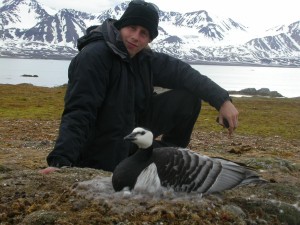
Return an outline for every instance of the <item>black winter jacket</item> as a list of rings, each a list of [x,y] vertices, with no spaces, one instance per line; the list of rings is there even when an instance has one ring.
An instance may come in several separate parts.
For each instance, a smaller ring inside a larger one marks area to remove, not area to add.
[[[154,52],[146,48],[133,58],[137,63],[138,67],[133,70],[131,60],[125,47],[120,38],[120,33],[113,25],[114,20],[108,19],[102,25],[88,29],[89,33],[78,40],[78,47],[80,51],[70,64],[68,72],[69,79],[65,99],[65,106],[61,121],[59,135],[54,148],[47,158],[48,165],[57,167],[66,166],[72,166],[96,168],[112,171],[120,161],[128,156],[130,143],[123,141],[123,137],[132,131],[136,124],[135,99],[135,88],[134,73],[138,69],[144,88],[144,109],[150,100],[153,92],[153,86],[157,86],[172,89],[183,89],[188,90],[203,100],[208,102],[218,110],[223,103],[230,98],[228,93],[214,82],[194,69],[190,65],[168,55]]]

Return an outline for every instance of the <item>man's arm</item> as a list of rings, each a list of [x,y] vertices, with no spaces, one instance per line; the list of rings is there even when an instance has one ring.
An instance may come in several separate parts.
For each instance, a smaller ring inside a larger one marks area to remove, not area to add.
[[[92,43],[85,47],[76,57],[71,63],[69,69],[69,80],[67,92],[65,98],[65,106],[60,126],[59,133],[55,146],[52,152],[48,155],[47,160],[49,166],[51,167],[74,166],[78,160],[79,155],[90,138],[93,134],[95,127],[98,111],[101,107],[105,97],[109,79],[108,77],[110,65],[108,61],[107,57],[103,56],[103,51],[99,50],[98,45]]]

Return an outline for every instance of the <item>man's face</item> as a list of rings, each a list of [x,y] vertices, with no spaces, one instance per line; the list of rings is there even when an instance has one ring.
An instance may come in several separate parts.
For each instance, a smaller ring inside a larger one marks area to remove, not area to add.
[[[129,25],[131,26],[127,26],[120,29],[121,36],[124,43],[131,58],[133,57],[139,52],[147,46],[151,41],[149,31],[145,28],[141,26],[137,25]]]

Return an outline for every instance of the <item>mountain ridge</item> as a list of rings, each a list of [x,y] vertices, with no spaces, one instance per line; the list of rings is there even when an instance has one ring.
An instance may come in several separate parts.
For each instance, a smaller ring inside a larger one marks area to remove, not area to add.
[[[267,36],[257,37],[251,36],[248,27],[230,18],[222,18],[201,9],[185,13],[160,11],[159,36],[150,44],[153,50],[166,53],[190,63],[250,65],[273,66],[287,66],[300,67],[300,20],[286,26],[282,25],[265,31]],[[100,25],[105,19],[110,18],[118,19],[126,9],[128,2],[124,2],[109,9],[93,14],[72,9],[62,9],[53,14],[48,13],[44,6],[36,0],[5,0],[0,10],[0,35],[1,39],[0,48],[0,57],[46,58],[53,59],[70,59],[77,53],[76,42],[78,38],[85,34],[85,30],[92,25]],[[26,15],[29,19],[25,20]]]

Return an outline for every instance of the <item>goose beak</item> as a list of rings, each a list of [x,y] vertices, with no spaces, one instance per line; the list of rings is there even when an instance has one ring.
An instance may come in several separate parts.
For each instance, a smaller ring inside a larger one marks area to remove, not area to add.
[[[136,134],[138,133],[134,132],[124,137],[124,141],[125,140],[133,141],[136,140]]]

